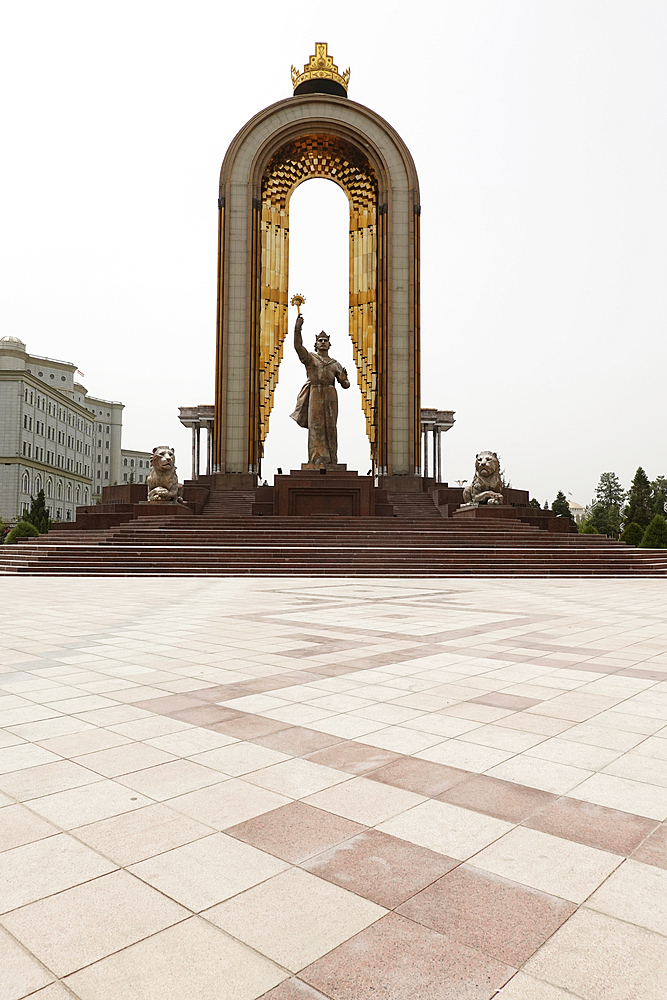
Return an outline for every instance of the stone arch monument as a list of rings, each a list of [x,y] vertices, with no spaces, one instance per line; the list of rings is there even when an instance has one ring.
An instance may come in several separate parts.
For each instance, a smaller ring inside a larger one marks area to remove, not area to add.
[[[385,479],[421,475],[419,347],[419,185],[411,154],[394,129],[375,112],[346,98],[349,70],[340,75],[324,43],[319,43],[302,73],[292,68],[294,96],[271,105],[252,118],[233,139],[222,164],[219,201],[218,301],[213,472],[257,474],[268,429],[288,321],[289,201],[296,186],[312,177],[334,180],[346,193],[350,207],[349,271],[349,328],[372,455],[377,473]]]

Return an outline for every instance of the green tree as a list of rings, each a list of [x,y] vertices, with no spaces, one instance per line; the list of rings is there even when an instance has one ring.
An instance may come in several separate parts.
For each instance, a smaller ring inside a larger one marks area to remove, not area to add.
[[[23,518],[23,522],[31,524],[36,528],[40,534],[44,534],[48,532],[51,526],[51,520],[49,516],[45,501],[45,495],[42,488],[38,493],[36,497],[31,498],[31,507],[29,512],[24,512]]]
[[[529,502],[528,506],[536,509],[541,510],[541,506],[540,502],[536,498],[532,498]]]
[[[667,515],[667,477],[662,476],[658,476],[655,480],[650,483],[653,490],[653,513],[662,516]]]
[[[599,534],[598,530],[591,524],[587,521],[581,521],[578,526],[579,533],[586,534]]]
[[[637,470],[628,495],[628,501],[622,512],[623,517],[627,525],[634,522],[644,528],[648,526],[654,514],[654,502],[652,486],[641,465]]]
[[[563,516],[568,518],[573,525],[575,522],[565,495],[562,490],[558,492],[550,510],[557,515]]]
[[[24,537],[38,537],[40,533],[34,525],[25,521],[20,521],[6,536],[4,544],[16,544],[18,539]]]
[[[667,549],[667,521],[660,515],[655,515],[646,529],[638,547],[647,548],[654,548]]]
[[[633,546],[638,546],[643,537],[645,529],[635,522],[630,522],[625,528],[620,536],[620,541]]]
[[[621,518],[619,506],[612,504],[606,506],[599,503],[594,505],[588,523],[597,530],[598,533],[606,535],[611,538],[617,538],[621,529]]]
[[[549,505],[547,500],[545,500],[542,510],[549,510]]]
[[[607,506],[612,505],[617,506],[620,508],[626,498],[626,494],[616,474],[612,472],[602,473],[595,493],[595,503]]]
[[[591,513],[587,520],[598,532],[613,538],[619,537],[621,523],[621,508],[626,498],[626,494],[616,474],[612,472],[607,472],[602,474],[595,492]]]

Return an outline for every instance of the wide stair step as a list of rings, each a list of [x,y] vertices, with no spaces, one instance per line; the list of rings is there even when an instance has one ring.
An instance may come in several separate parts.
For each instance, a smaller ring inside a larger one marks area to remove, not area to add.
[[[390,494],[395,518],[252,517],[250,508],[255,495],[250,491],[213,492],[201,516],[144,517],[103,531],[63,530],[0,549],[0,575],[113,576],[202,576],[403,577],[578,577],[667,576],[667,551],[637,549],[597,535],[552,534],[525,523],[492,518],[472,522],[443,518],[428,494]]]

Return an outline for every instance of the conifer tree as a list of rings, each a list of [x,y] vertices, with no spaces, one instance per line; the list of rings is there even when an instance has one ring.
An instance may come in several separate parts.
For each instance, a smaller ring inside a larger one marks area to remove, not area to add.
[[[648,526],[654,514],[654,505],[653,490],[646,474],[641,465],[637,470],[628,495],[628,501],[622,513],[626,524],[634,522],[644,528]]]
[[[626,498],[626,494],[616,474],[612,472],[607,472],[602,474],[595,492],[595,502],[603,504],[606,506],[613,505],[620,507]]]
[[[554,514],[566,517],[574,524],[574,519],[565,495],[562,490],[558,492],[551,508]]]
[[[621,529],[621,519],[620,510],[618,506],[611,504],[607,506],[600,504],[595,504],[589,519],[589,524],[595,528],[598,533],[606,535],[611,538],[617,538]]]
[[[654,548],[667,549],[667,521],[660,515],[656,515],[645,530],[643,537],[639,544],[639,547],[646,548]]]
[[[38,493],[36,497],[31,498],[31,507],[29,512],[25,512],[22,518],[23,522],[31,524],[36,528],[40,534],[44,534],[48,532],[51,526],[51,521],[46,507],[44,490],[42,488]]]
[[[602,474],[596,490],[591,512],[588,523],[601,533],[613,538],[618,537],[621,523],[621,507],[626,497],[626,494],[616,474],[612,472],[607,472]]]
[[[638,546],[643,537],[645,529],[635,522],[630,522],[625,528],[620,536],[620,541],[633,546]]]
[[[532,498],[529,502],[528,506],[539,510],[543,509],[541,507],[540,501],[535,498]]]
[[[667,516],[667,477],[662,476],[658,476],[655,480],[650,483],[653,490],[653,513],[662,516]]]

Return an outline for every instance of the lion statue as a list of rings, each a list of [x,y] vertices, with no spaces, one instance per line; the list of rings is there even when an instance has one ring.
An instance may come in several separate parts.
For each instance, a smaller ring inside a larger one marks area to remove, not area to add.
[[[500,464],[496,452],[484,451],[477,454],[475,464],[475,473],[472,483],[464,488],[463,499],[465,503],[486,503],[496,505],[505,503],[502,491],[502,482],[500,474]]]
[[[168,446],[159,446],[153,449],[151,461],[151,469],[147,478],[148,502],[173,503],[183,503],[182,494],[182,485],[178,483],[176,472],[174,449]]]

